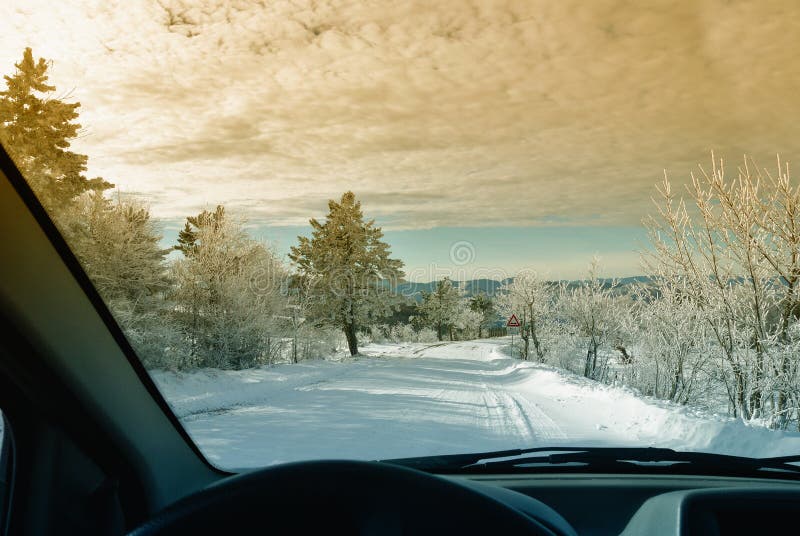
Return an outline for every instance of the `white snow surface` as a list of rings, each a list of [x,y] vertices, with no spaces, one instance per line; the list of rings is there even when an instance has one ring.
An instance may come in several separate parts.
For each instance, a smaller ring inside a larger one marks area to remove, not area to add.
[[[196,443],[211,462],[225,469],[239,469],[307,459],[383,459],[539,446],[656,446],[757,457],[800,454],[800,434],[776,431],[641,396],[629,389],[606,386],[554,368],[510,358],[504,353],[508,340],[491,339],[464,342],[389,344],[369,344],[362,348],[362,357],[334,362],[321,360],[238,371],[202,370],[185,373],[154,371],[153,378]]]

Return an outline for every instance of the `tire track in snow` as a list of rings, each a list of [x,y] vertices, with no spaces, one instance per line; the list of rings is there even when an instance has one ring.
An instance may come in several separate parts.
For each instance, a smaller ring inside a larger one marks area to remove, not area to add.
[[[537,436],[535,428],[524,412],[520,408],[512,396],[505,392],[493,390],[492,394],[498,405],[499,413],[504,423],[504,428],[506,432],[513,432],[513,435],[521,438],[525,444],[529,444],[531,441],[535,440]]]
[[[486,411],[487,420],[492,427],[499,427],[505,434],[519,437],[527,445],[535,441],[545,440],[549,442],[553,440],[566,439],[567,436],[551,417],[546,414],[540,407],[520,394],[498,386],[482,383],[482,398]]]
[[[537,405],[523,396],[513,392],[508,394],[519,413],[523,415],[528,425],[534,432],[536,439],[558,440],[567,438],[567,436],[558,424]]]

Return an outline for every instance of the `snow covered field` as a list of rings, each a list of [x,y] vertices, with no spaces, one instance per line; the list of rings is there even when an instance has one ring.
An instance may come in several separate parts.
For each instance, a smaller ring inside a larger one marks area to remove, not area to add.
[[[240,371],[205,370],[188,373],[154,372],[154,378],[193,437],[212,462],[224,468],[243,468],[296,460],[319,458],[379,459],[524,447],[564,445],[647,445],[751,456],[770,456],[800,453],[800,434],[773,431],[654,400],[641,398],[633,391],[605,386],[557,369],[509,358],[504,352],[507,339],[486,340],[432,344],[370,344],[361,349],[365,357],[337,362],[317,361]]]

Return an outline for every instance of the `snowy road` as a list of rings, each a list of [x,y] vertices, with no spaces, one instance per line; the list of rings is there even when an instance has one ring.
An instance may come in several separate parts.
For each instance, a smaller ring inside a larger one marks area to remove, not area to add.
[[[238,468],[311,458],[392,458],[534,446],[571,445],[654,445],[752,455],[775,455],[800,451],[800,435],[777,433],[712,416],[694,415],[683,408],[644,399],[627,390],[609,388],[558,370],[509,358],[502,351],[503,340],[489,340],[434,344],[390,344],[366,346],[363,351],[369,357],[338,363],[320,361],[235,372],[200,371],[187,374],[155,373],[156,380],[193,437],[211,460],[223,467]]]

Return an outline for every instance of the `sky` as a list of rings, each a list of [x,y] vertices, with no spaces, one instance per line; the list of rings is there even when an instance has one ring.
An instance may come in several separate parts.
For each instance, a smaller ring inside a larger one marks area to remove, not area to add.
[[[51,79],[62,96],[81,103],[82,135],[73,148],[90,156],[89,172],[114,182],[122,192],[143,197],[169,233],[183,217],[222,202],[283,252],[311,217],[324,217],[327,200],[354,190],[368,216],[376,218],[410,274],[431,268],[512,271],[529,266],[561,278],[580,275],[596,253],[611,276],[641,273],[636,252],[644,235],[640,225],[665,169],[674,182],[684,183],[698,163],[708,164],[711,153],[737,163],[745,152],[763,166],[771,166],[777,152],[790,162],[800,147],[800,56],[800,3],[795,1],[679,0],[639,2],[615,0],[420,1],[68,0],[0,0],[0,72],[10,72],[26,46],[53,62]],[[476,257],[468,263],[452,258],[451,249],[467,241]]]

